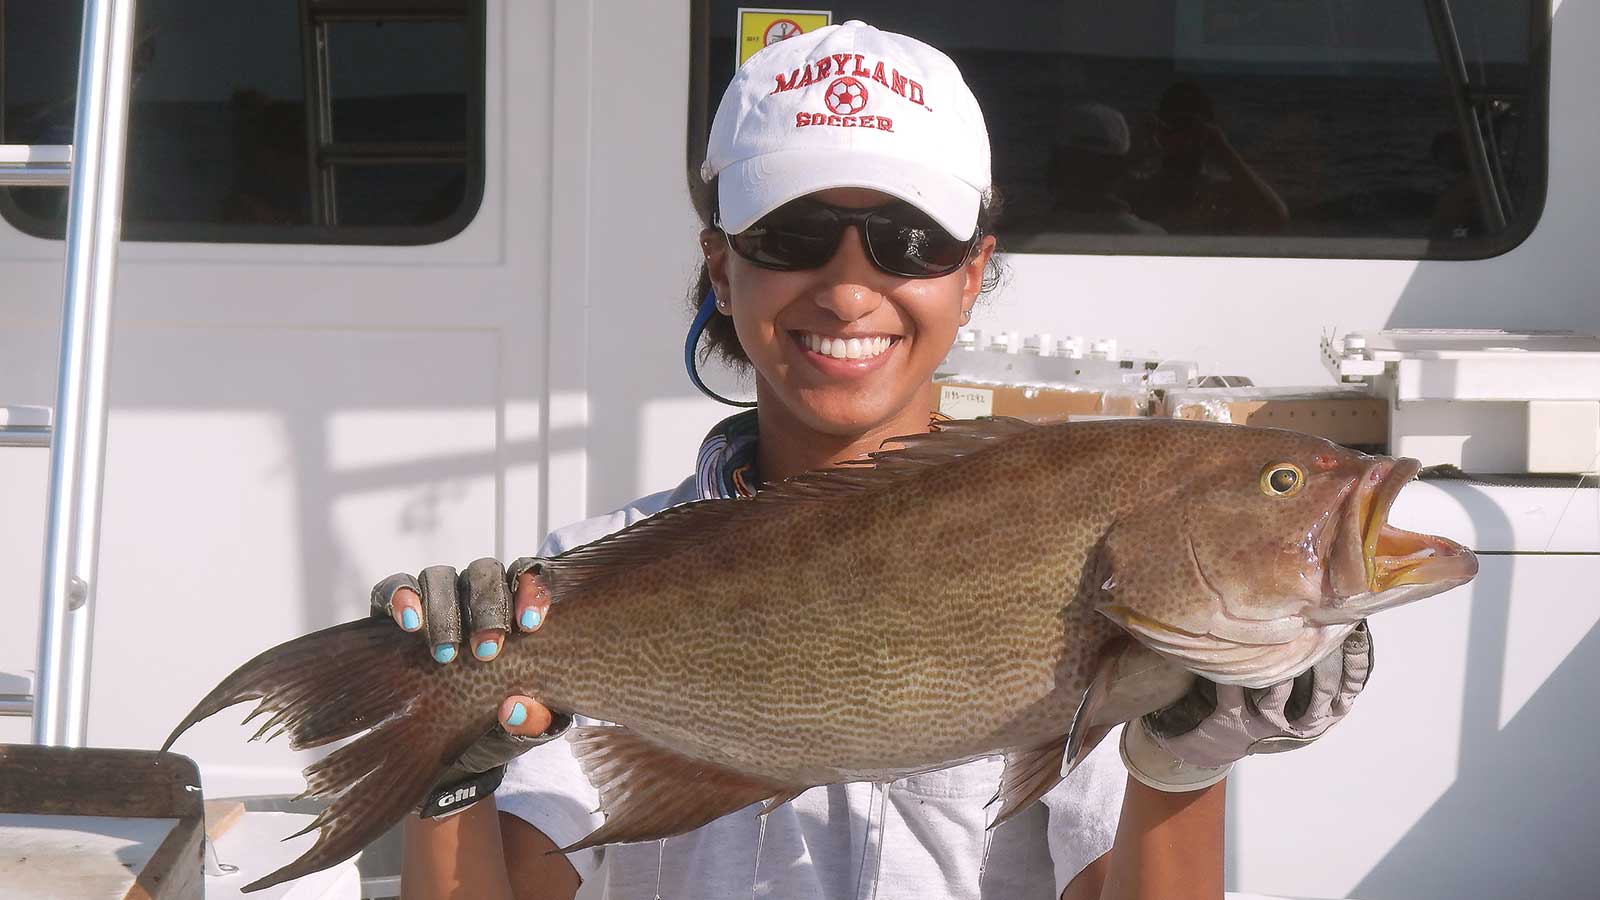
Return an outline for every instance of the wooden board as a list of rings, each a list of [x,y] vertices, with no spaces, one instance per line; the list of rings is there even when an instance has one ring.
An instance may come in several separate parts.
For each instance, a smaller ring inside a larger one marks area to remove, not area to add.
[[[165,818],[0,814],[0,893],[9,900],[124,900],[179,821]]]
[[[204,814],[198,771],[192,761],[176,754],[126,750],[50,748],[22,745],[0,745],[0,813],[15,817],[19,835],[26,832],[43,852],[56,844],[46,833],[52,824],[59,837],[78,831],[85,852],[80,855],[79,866],[97,872],[108,859],[134,875],[122,897],[126,900],[200,900],[203,895],[202,841],[204,832]],[[16,865],[26,865],[26,854]]]
[[[214,842],[235,825],[245,812],[245,806],[242,801],[235,799],[204,801],[205,832],[207,841]]]

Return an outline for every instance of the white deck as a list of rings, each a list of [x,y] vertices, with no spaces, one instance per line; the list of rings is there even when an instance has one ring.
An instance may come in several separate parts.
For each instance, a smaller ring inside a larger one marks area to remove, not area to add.
[[[292,861],[315,844],[316,833],[301,835],[286,842],[284,838],[308,825],[313,816],[278,812],[248,811],[216,841],[214,854],[208,849],[208,870],[212,861],[236,867],[238,871],[220,875],[208,873],[205,879],[205,900],[234,900],[239,897],[254,900],[357,900],[360,896],[360,874],[357,868],[358,857],[329,869],[249,894],[240,892],[245,885]]]

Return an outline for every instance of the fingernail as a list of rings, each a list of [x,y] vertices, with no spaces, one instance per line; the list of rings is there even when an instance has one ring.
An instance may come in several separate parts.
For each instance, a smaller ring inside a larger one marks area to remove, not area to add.
[[[437,645],[434,649],[433,656],[438,663],[449,663],[456,657],[456,649],[453,644],[445,643]]]
[[[414,631],[418,629],[420,625],[419,617],[415,609],[407,608],[402,611],[401,622],[402,628],[407,631]]]
[[[493,658],[499,648],[497,642],[490,640],[486,640],[477,645],[474,651],[477,657],[485,660]]]
[[[519,620],[522,628],[530,631],[538,627],[541,620],[540,612],[534,608],[529,608],[523,612]]]
[[[524,705],[520,702],[515,702],[505,724],[514,727],[518,727],[524,724],[527,718],[527,711]]]

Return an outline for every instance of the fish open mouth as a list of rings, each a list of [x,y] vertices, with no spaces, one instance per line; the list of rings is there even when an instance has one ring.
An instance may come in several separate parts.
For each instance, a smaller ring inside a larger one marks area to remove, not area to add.
[[[1308,617],[1319,624],[1352,623],[1373,613],[1442,592],[1471,580],[1478,570],[1476,557],[1470,550],[1446,538],[1404,530],[1388,524],[1387,518],[1401,490],[1416,476],[1421,464],[1412,458],[1379,461],[1366,471],[1344,508],[1324,559],[1328,569],[1328,589],[1323,606]]]
[[[1401,489],[1415,477],[1421,465],[1415,459],[1402,458],[1388,464],[1376,489],[1361,492],[1359,516],[1362,523],[1362,552],[1368,592],[1377,593],[1401,586],[1463,581],[1477,573],[1476,557],[1465,548],[1445,538],[1403,530],[1388,524],[1387,517]]]

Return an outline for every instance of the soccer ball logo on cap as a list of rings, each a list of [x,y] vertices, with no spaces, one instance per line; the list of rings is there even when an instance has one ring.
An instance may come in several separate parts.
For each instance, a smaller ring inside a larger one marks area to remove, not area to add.
[[[825,96],[825,102],[831,112],[840,115],[853,115],[863,110],[868,97],[866,88],[854,77],[846,76],[835,79],[828,87]]]

